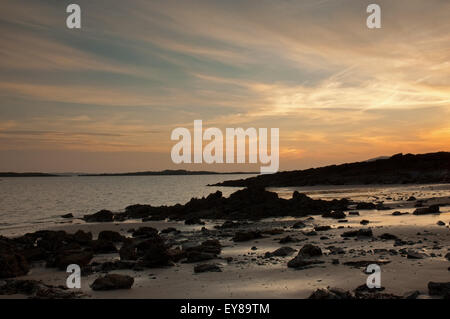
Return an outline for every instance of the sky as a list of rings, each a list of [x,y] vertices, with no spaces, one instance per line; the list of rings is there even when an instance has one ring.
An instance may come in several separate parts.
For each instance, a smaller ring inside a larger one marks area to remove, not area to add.
[[[2,0],[0,18],[0,171],[91,172],[119,172],[166,169],[215,170],[221,171],[254,170],[261,165],[215,164],[173,164],[169,153],[175,142],[170,139],[171,131],[178,127],[192,128],[194,120],[203,120],[203,127],[234,128],[280,128],[280,170],[300,169],[338,163],[350,162],[399,153],[421,153],[450,150],[450,1],[446,0],[226,0],[151,0],[70,0]],[[66,8],[71,2],[81,6],[82,29],[68,29]],[[381,6],[382,29],[368,29],[366,8],[372,2]]]

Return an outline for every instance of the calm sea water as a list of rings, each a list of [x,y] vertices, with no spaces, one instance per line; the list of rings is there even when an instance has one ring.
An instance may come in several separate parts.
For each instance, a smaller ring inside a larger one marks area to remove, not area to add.
[[[96,212],[102,209],[108,209],[114,211],[122,211],[126,206],[134,204],[150,204],[156,206],[163,205],[184,204],[193,197],[202,197],[220,189],[226,197],[238,188],[212,187],[205,186],[227,180],[245,178],[255,175],[191,175],[187,176],[138,176],[80,177],[0,178],[0,232],[7,228],[50,223],[61,221],[60,215],[71,213],[76,217]]]

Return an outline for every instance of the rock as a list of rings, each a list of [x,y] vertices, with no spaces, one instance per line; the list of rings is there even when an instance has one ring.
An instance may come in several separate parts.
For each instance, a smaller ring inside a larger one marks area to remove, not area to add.
[[[372,231],[369,227],[368,229],[361,229],[356,231],[349,231],[345,232],[340,236],[343,237],[372,237],[373,235]]]
[[[192,263],[214,259],[216,258],[216,255],[212,253],[210,253],[194,250],[195,251],[190,251],[186,252],[186,258],[187,256],[186,263]]]
[[[355,299],[351,292],[345,291],[341,289],[335,288],[331,288],[327,289],[318,289],[311,294],[308,298],[308,299],[319,300],[340,300]]]
[[[414,196],[410,196],[407,200],[408,201],[416,201],[416,198]]]
[[[212,272],[220,272],[222,271],[220,267],[218,265],[214,264],[199,264],[201,265],[197,265],[194,267],[194,271],[195,273]]]
[[[154,237],[158,235],[158,230],[152,227],[140,227],[132,233],[132,237],[147,238]]]
[[[236,228],[247,225],[249,223],[243,222],[237,222],[229,221],[225,221],[222,225],[216,226],[214,227],[217,229],[225,229]]]
[[[333,265],[337,265],[341,263],[340,262],[339,259],[332,259],[332,263]]]
[[[360,216],[359,212],[357,211],[351,211],[347,214],[354,216]]]
[[[101,231],[98,236],[98,240],[103,240],[113,242],[122,242],[124,238],[121,234],[115,231],[111,231],[105,230],[106,231]]]
[[[331,229],[331,226],[325,225],[327,226],[317,226],[313,229],[316,231],[327,231]]]
[[[446,254],[445,257],[449,262],[450,260],[450,252]]]
[[[428,207],[418,208],[413,212],[414,215],[418,215],[433,214],[439,214],[440,212],[439,207],[440,209],[439,205],[432,205]]]
[[[21,254],[14,252],[10,251],[10,252],[4,251],[6,252],[0,252],[0,278],[11,278],[19,276],[26,275],[29,270],[29,266],[27,261],[25,257]]]
[[[306,236],[317,236],[317,232],[313,231],[311,231],[304,234]]]
[[[381,235],[380,234],[379,238],[385,240],[397,240],[398,238],[398,237],[392,234],[386,233],[385,233]]]
[[[410,259],[422,259],[426,257],[426,255],[425,254],[410,250],[408,250],[407,253],[407,258]]]
[[[124,245],[120,248],[119,252],[120,260],[137,260],[138,258],[137,250],[135,246],[131,243],[124,243]]]
[[[394,216],[400,216],[410,214],[407,212],[403,212],[403,213],[399,211],[396,211],[391,214]]]
[[[288,235],[289,236],[284,237],[279,240],[279,243],[282,244],[294,242],[298,241],[297,240]]]
[[[282,247],[272,252],[266,252],[264,256],[265,258],[269,258],[275,256],[280,257],[284,257],[292,255],[296,250],[290,247]]]
[[[300,249],[299,254],[300,255],[304,257],[311,257],[322,256],[322,251],[320,247],[312,245],[313,244],[306,244]]]
[[[307,226],[303,221],[299,221],[295,223],[294,224],[292,227],[292,228],[297,229],[305,228]]]
[[[433,282],[429,282],[428,285],[429,295],[434,296],[440,296],[445,298],[443,299],[449,299],[450,297],[450,282],[442,283]]]
[[[369,203],[361,202],[356,205],[356,209],[363,210],[371,210],[376,209],[376,205],[372,203]]]
[[[199,218],[188,218],[190,219],[186,219],[185,222],[186,225],[205,225],[205,222],[201,221],[201,219]]]
[[[112,241],[102,240],[95,240],[91,241],[91,247],[95,254],[102,254],[115,253],[118,251],[116,247]]]
[[[172,265],[171,256],[169,255],[165,246],[161,244],[157,243],[147,243],[144,252],[142,260],[142,264],[146,267],[151,268],[156,268],[161,267],[168,266]]]
[[[114,218],[114,214],[110,211],[106,210],[102,210],[92,215],[84,215],[83,219],[87,222],[112,222]]]
[[[67,213],[69,214],[61,215],[61,218],[70,219],[68,218],[73,218],[74,217],[72,213]]]
[[[61,270],[66,270],[68,265],[75,264],[82,268],[88,265],[92,259],[93,255],[92,251],[64,251],[57,255],[54,260],[47,263],[47,267],[56,267]]]
[[[105,276],[97,278],[91,286],[92,290],[99,291],[109,290],[124,289],[130,289],[134,282],[134,278],[129,276],[116,274],[109,274]]]
[[[366,225],[370,223],[371,222],[367,220],[363,220],[359,223],[362,225]]]
[[[74,234],[72,236],[73,240],[78,243],[82,245],[89,245],[92,240],[93,237],[91,232],[85,232],[81,230],[79,230]]]
[[[64,288],[51,286],[38,281],[32,280],[7,280],[2,284],[0,281],[0,295],[25,295],[33,299],[73,299],[81,297],[82,293],[78,292],[68,291],[67,292],[65,286]]]
[[[438,220],[437,225],[441,226],[445,226],[446,225],[443,221],[439,221]]]
[[[250,231],[246,232],[236,232],[232,240],[235,242],[241,242],[248,241],[256,239],[262,238],[262,235],[260,231]]]
[[[322,214],[322,217],[327,218],[339,219],[343,219],[346,218],[346,214],[342,211],[331,211],[333,212],[329,212]]]
[[[298,255],[293,259],[289,261],[287,265],[289,268],[304,269],[310,266],[318,264],[322,264],[325,262],[323,261],[311,259],[308,259],[302,256]]]

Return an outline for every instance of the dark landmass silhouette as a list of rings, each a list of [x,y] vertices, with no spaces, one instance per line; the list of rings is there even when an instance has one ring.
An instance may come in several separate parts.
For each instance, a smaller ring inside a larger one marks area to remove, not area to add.
[[[62,175],[44,173],[36,172],[17,173],[13,172],[0,172],[0,177],[57,177]]]
[[[91,174],[79,174],[79,176],[143,176],[164,175],[220,175],[243,174],[260,174],[256,172],[223,172],[203,171],[199,171],[177,170],[164,170],[162,171],[149,171],[139,172],[117,173],[113,173]]]
[[[377,184],[402,184],[425,183],[450,183],[450,152],[438,152],[436,153],[420,154],[416,155],[410,154],[397,154],[389,158],[321,167],[302,170],[279,172],[274,174],[262,175],[245,179],[225,181],[211,186],[222,186],[245,187],[255,186],[262,187],[287,187],[302,186],[325,185],[354,185]]]

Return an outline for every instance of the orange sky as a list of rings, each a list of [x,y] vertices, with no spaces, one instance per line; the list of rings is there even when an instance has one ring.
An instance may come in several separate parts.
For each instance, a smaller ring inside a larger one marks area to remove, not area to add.
[[[171,168],[222,170],[259,170],[259,165],[173,165],[170,159],[170,132],[177,127],[192,127],[194,120],[202,119],[204,127],[280,128],[280,169],[284,170],[361,160],[403,152],[419,153],[450,150],[450,2],[443,0],[374,1],[382,7],[382,29],[370,30],[365,25],[367,5],[374,2],[357,0],[241,1],[175,1],[113,0],[77,1],[82,10],[82,30],[68,30],[65,25],[65,2],[3,0],[1,13],[0,56],[0,171],[101,172],[148,170]]]

